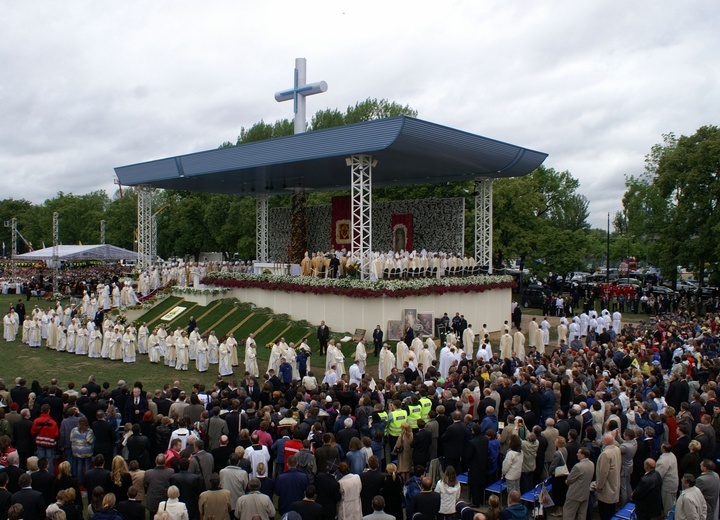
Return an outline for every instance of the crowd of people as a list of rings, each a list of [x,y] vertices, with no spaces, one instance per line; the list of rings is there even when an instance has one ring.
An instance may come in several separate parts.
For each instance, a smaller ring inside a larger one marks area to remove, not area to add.
[[[551,490],[532,497],[546,514],[569,519],[584,518],[595,509],[606,520],[632,500],[638,519],[657,518],[674,510],[675,519],[717,519],[720,482],[714,462],[720,455],[720,404],[718,399],[720,316],[685,312],[659,314],[649,323],[630,324],[609,309],[561,318],[553,328],[548,319],[528,321],[527,330],[506,322],[497,345],[483,329],[477,334],[459,313],[448,321],[451,332],[436,359],[433,343],[407,335],[395,351],[379,337],[379,378],[369,376],[364,339],[356,344],[354,360],[346,374],[342,346],[322,324],[318,332],[325,361],[325,378],[319,382],[307,365],[297,362],[297,350],[280,341],[265,374],[259,376],[256,361],[245,357],[245,378],[218,377],[213,386],[168,384],[162,389],[148,389],[140,382],[99,385],[92,376],[81,388],[54,380],[45,385],[18,378],[13,386],[0,381],[0,465],[0,517],[11,516],[6,506],[23,505],[25,520],[40,520],[47,515],[84,516],[80,498],[85,490],[89,500],[88,517],[141,520],[147,514],[159,519],[268,520],[278,514],[301,520],[415,519],[420,520],[527,518],[532,508],[520,496],[541,486]],[[500,507],[499,497],[485,494],[486,487],[501,479],[507,491],[507,507]],[[467,482],[466,502],[461,501],[461,481]],[[251,335],[245,342],[246,352],[256,347]]]

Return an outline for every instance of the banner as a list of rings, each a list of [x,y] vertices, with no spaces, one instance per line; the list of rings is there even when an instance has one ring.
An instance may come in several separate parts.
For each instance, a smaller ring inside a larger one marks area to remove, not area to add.
[[[332,219],[331,240],[331,244],[334,249],[339,250],[344,248],[349,252],[351,249],[351,199],[349,196],[337,196],[332,198],[332,206],[331,213]]]

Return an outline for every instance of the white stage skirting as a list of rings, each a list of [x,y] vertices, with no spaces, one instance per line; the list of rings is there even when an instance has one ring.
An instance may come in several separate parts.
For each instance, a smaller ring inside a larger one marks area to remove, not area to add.
[[[369,298],[365,299],[331,295],[319,295],[265,290],[254,288],[232,289],[223,294],[224,298],[235,298],[244,302],[251,302],[257,306],[270,308],[276,314],[289,314],[293,320],[305,320],[313,324],[319,324],[323,319],[334,332],[353,332],[356,328],[367,329],[366,339],[371,340],[372,331],[378,323],[385,332],[389,320],[401,320],[404,309],[415,309],[419,312],[432,312],[435,318],[440,318],[446,311],[451,319],[457,311],[466,318],[477,333],[485,322],[490,332],[500,331],[505,320],[511,321],[511,289],[496,289],[478,293],[452,293],[439,295],[398,298]],[[194,301],[206,306],[218,296],[183,294],[184,299]]]

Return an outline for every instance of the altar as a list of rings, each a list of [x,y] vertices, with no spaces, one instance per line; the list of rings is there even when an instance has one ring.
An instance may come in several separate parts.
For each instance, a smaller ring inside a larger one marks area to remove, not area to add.
[[[300,264],[267,262],[253,261],[253,274],[260,274],[285,275],[296,276],[300,276],[301,272],[301,268]]]

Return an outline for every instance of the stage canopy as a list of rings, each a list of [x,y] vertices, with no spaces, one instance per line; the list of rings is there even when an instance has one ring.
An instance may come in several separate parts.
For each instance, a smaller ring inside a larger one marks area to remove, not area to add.
[[[526,175],[543,163],[547,154],[429,122],[405,116],[399,116],[321,130],[162,159],[114,168],[119,181],[127,186],[146,185],[154,188],[248,195],[276,195],[296,191],[299,187],[308,190],[341,190],[350,188],[351,182],[346,158],[359,154],[369,154],[379,162],[372,175],[372,187],[466,181],[481,177],[500,178]]]
[[[137,253],[116,246],[104,244],[106,245],[62,245],[58,246],[58,259],[61,261],[100,261],[137,260]],[[15,256],[16,260],[21,261],[26,260],[35,261],[39,260],[50,262],[53,260],[53,247],[49,247]]]

